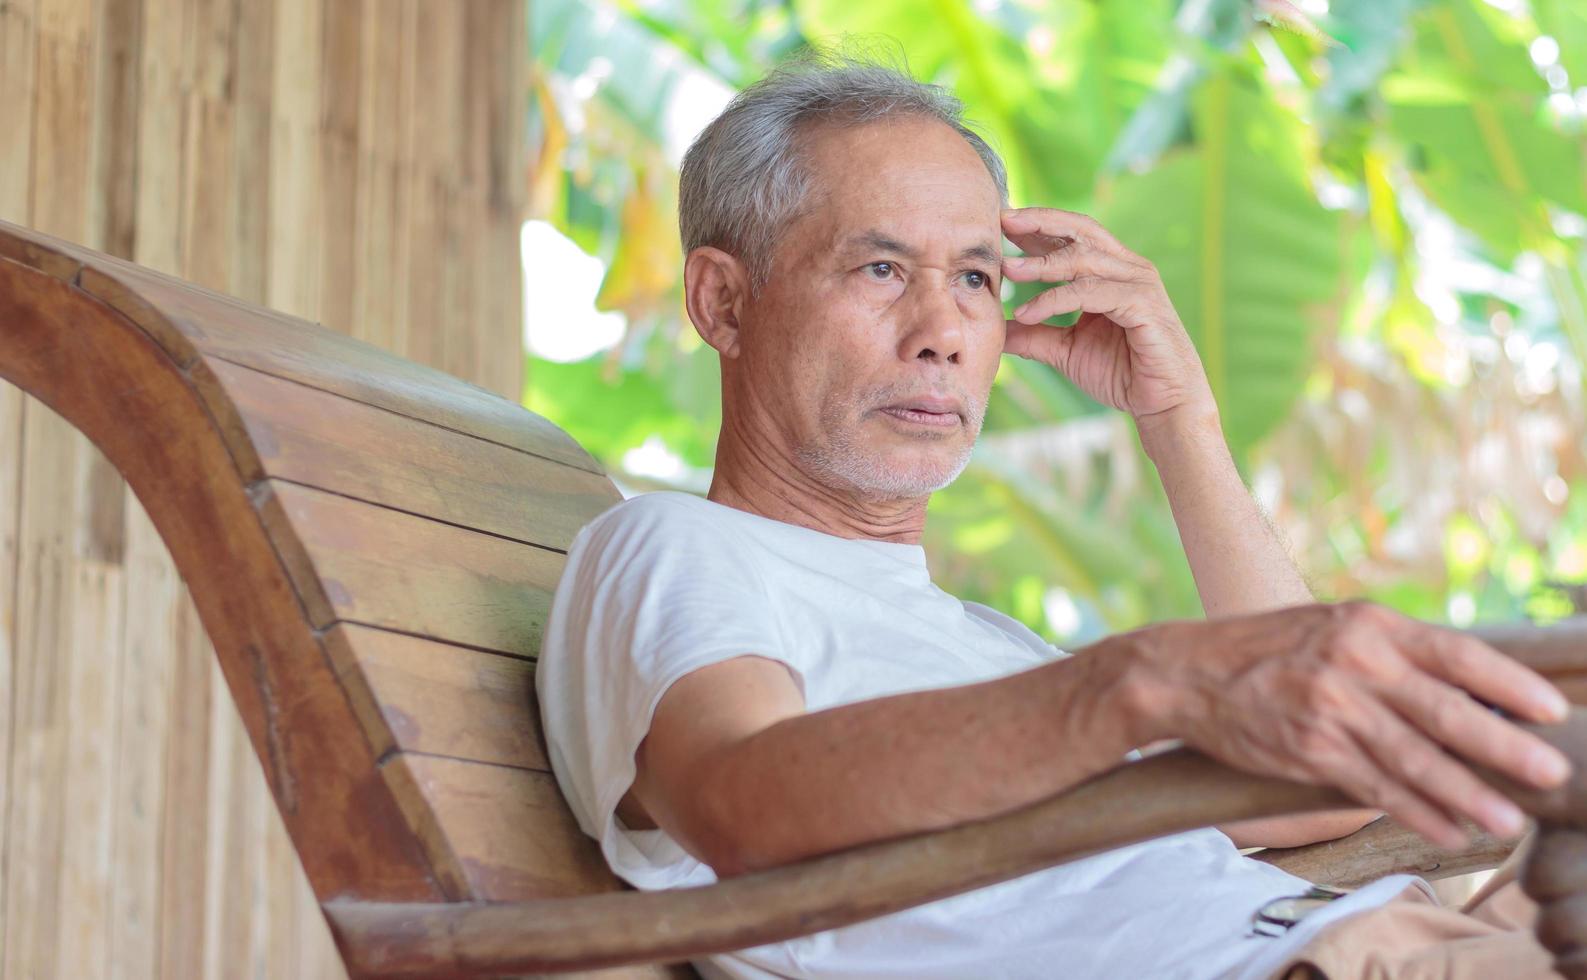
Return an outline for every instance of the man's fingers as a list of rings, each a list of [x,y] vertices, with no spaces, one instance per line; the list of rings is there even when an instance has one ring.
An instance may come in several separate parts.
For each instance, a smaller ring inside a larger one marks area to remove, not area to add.
[[[1129,281],[1140,279],[1143,270],[1114,255],[1074,244],[1045,253],[1005,258],[1002,264],[1006,277],[1017,282],[1071,280],[1082,277],[1089,277]]]
[[[1065,369],[1075,338],[1073,328],[1056,328],[1042,324],[1028,324],[1008,319],[1004,348],[1004,353],[1045,362],[1061,371]]]
[[[1133,255],[1095,219],[1082,213],[1050,208],[1033,208],[1005,211],[1002,216],[1003,229],[1011,241],[1019,242],[1015,235],[1042,235],[1051,238],[1069,237],[1092,244],[1098,248]]]
[[[1411,673],[1386,689],[1383,696],[1403,717],[1458,756],[1510,776],[1517,781],[1547,790],[1560,785],[1570,776],[1570,760],[1555,747],[1494,714],[1460,690],[1424,674]]]
[[[1560,723],[1569,714],[1569,702],[1552,683],[1520,662],[1499,652],[1476,638],[1453,630],[1426,627],[1408,622],[1398,644],[1410,659],[1424,670],[1526,720],[1545,724]]]
[[[1441,807],[1431,802],[1384,768],[1369,746],[1357,738],[1357,775],[1338,784],[1340,788],[1360,802],[1383,810],[1389,817],[1441,847],[1456,851],[1469,845],[1469,836],[1454,818]]]
[[[1392,711],[1380,709],[1362,722],[1365,731],[1357,732],[1358,739],[1372,755],[1378,766],[1407,788],[1447,813],[1464,815],[1492,833],[1504,837],[1514,837],[1524,829],[1525,817],[1519,807],[1481,780],[1467,767]]]
[[[1041,293],[1015,310],[1013,319],[1022,323],[1034,324],[1056,315],[1077,310],[1096,313],[1109,313],[1118,309],[1127,300],[1128,290],[1125,285],[1113,280],[1088,277],[1080,277]]]

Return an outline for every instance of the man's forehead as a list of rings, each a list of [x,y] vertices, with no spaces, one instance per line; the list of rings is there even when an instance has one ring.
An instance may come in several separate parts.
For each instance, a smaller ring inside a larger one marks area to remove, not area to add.
[[[1001,254],[1001,196],[983,160],[958,132],[937,121],[903,118],[849,127],[822,127],[805,134],[807,161],[815,170],[804,216],[826,249],[858,249],[888,246],[902,256],[925,251],[996,261]]]
[[[849,126],[817,126],[801,134],[802,151],[814,171],[815,183],[827,195],[851,205],[869,198],[886,197],[896,200],[900,194],[940,200],[948,197],[970,207],[1001,208],[1001,195],[986,163],[962,135],[941,121],[906,117]]]
[[[905,230],[881,227],[870,227],[843,235],[836,244],[839,253],[880,253],[893,254],[912,259],[920,259],[931,247],[946,243],[956,260],[975,259],[995,264],[1002,259],[998,242],[982,234],[967,235],[953,232],[930,236],[938,241],[928,242],[918,240],[920,236]]]

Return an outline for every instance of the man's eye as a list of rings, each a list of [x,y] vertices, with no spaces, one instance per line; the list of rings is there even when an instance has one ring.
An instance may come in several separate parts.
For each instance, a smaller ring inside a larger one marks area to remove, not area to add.
[[[972,289],[979,290],[989,285],[991,281],[990,276],[984,273],[976,271],[972,271],[965,274],[965,280]]]
[[[872,278],[883,281],[893,278],[895,270],[893,264],[889,262],[883,261],[881,262],[874,262],[864,266]]]

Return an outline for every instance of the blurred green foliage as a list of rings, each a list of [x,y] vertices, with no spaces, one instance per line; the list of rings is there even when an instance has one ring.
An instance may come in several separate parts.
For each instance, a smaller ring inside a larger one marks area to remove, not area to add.
[[[680,119],[812,42],[884,34],[918,77],[950,87],[1009,165],[1013,203],[1085,210],[1156,265],[1206,364],[1238,462],[1322,598],[1367,595],[1431,620],[1549,618],[1587,607],[1587,493],[1581,364],[1587,363],[1587,281],[1582,277],[1587,208],[1587,8],[1573,0],[1337,0],[1308,21],[1294,4],[1245,0],[632,0],[604,3],[540,0],[531,6],[538,164],[532,182],[534,212],[608,265],[597,303],[629,320],[620,345],[578,364],[529,357],[525,403],[573,433],[630,489],[704,484],[720,419],[715,354],[695,338],[681,307],[681,260],[674,218]],[[1009,611],[1060,642],[1201,611],[1161,489],[1126,420],[1101,409],[1047,367],[1009,357],[997,380],[982,441],[965,476],[933,500],[926,544],[943,587]],[[661,478],[634,453],[659,442],[681,465]]]

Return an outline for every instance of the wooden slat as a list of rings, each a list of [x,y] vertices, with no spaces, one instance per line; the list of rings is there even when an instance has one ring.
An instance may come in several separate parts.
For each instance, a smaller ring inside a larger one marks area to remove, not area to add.
[[[244,474],[249,481],[267,475],[321,488],[444,521],[564,551],[580,527],[621,498],[609,480],[601,476],[239,366],[216,361],[215,374],[236,404],[264,471]]]
[[[361,99],[364,0],[346,0],[322,5],[321,100],[321,155],[323,232],[321,236],[321,290],[318,321],[343,332],[355,328],[356,257],[359,250],[357,230],[359,110]]]
[[[84,271],[84,287],[146,327],[166,337],[165,317],[204,353],[575,466],[598,472],[600,467],[560,429],[518,405],[454,377],[392,355],[376,347],[299,321],[140,271],[113,266],[120,288],[97,269]],[[142,298],[141,304],[128,291]]]
[[[549,772],[534,688],[533,665],[527,660],[447,645],[430,640],[344,623],[325,632],[325,645],[378,754],[396,749]]]
[[[235,235],[231,278],[225,291],[249,302],[266,303],[270,279],[269,207],[259,189],[269,187],[271,164],[271,124],[272,68],[275,57],[274,28],[274,3],[264,2],[237,4],[236,35],[246,40],[236,45],[232,86],[234,118],[234,199],[230,206]]]
[[[14,792],[11,734],[16,711],[16,664],[21,655],[17,642],[20,579],[18,525],[24,457],[22,439],[25,396],[13,386],[0,381],[0,707],[7,721],[0,725],[0,976],[6,973],[7,957],[4,950],[21,940],[8,912],[11,893],[8,883],[22,861],[14,856],[6,815]],[[7,135],[0,143],[0,220],[30,222],[31,216],[32,135],[36,109],[35,32],[36,0],[0,4],[0,91],[7,94],[0,102],[0,132]]]
[[[402,304],[407,321],[414,326],[429,322],[443,322],[450,317],[467,318],[467,312],[450,304],[443,288],[448,274],[423,275],[423,267],[434,262],[439,254],[447,257],[442,269],[453,266],[459,257],[453,255],[445,231],[446,194],[441,179],[424,170],[408,169],[401,176],[400,192],[406,203],[405,217],[408,230],[422,240],[433,242],[433,252],[415,251],[404,257],[410,270],[396,281],[404,281]],[[403,338],[405,355],[424,363],[436,364],[457,374],[445,355],[451,340],[449,331],[409,330]]]
[[[143,3],[140,41],[136,205],[133,233],[134,259],[143,266],[169,273],[181,271],[184,248],[182,240],[184,195],[182,138],[185,100],[182,77],[186,26],[185,5],[162,3]]]
[[[231,280],[233,258],[231,250],[236,239],[233,177],[235,132],[232,107],[229,102],[196,98],[190,100],[186,126],[184,206],[185,227],[182,236],[186,244],[182,273],[184,279],[215,289],[225,288]]]
[[[16,574],[44,588],[20,599],[26,618],[20,626],[16,713],[10,717],[19,764],[14,765],[8,852],[27,859],[6,880],[7,947],[1,966],[8,976],[80,976],[105,956],[109,824],[106,794],[110,732],[100,727],[70,726],[69,718],[115,717],[107,700],[114,687],[113,651],[120,628],[119,512],[112,520],[106,504],[121,494],[121,482],[84,437],[62,419],[36,404],[29,406],[24,442],[23,524],[29,537]],[[34,227],[92,244],[89,216],[94,65],[90,0],[64,0],[35,7],[33,116],[28,219]]]
[[[354,220],[355,274],[351,283],[354,319],[347,325],[355,336],[400,355],[410,356],[406,297],[409,275],[408,256],[417,250],[411,248],[403,174],[412,163],[399,151],[410,120],[414,44],[412,0],[392,0],[364,5],[356,187],[357,209]]]
[[[271,98],[272,117],[267,232],[270,273],[266,306],[308,320],[320,319],[319,299],[327,289],[351,286],[321,283],[322,259],[320,249],[326,217],[320,133],[322,116],[323,20],[324,0],[275,0],[272,33],[275,57]],[[346,322],[333,325],[345,331],[353,326]]]
[[[170,749],[171,703],[176,655],[173,622],[186,598],[165,546],[135,496],[125,494],[124,625],[118,657],[123,669],[114,735],[120,749],[115,774],[113,865],[116,869],[110,920],[110,958],[130,977],[158,976],[160,942],[158,924],[161,895],[161,827],[167,817],[166,766]],[[172,821],[193,815],[179,815],[171,810]]]
[[[216,898],[206,892],[206,841],[219,816],[211,812],[207,783],[210,773],[210,702],[224,696],[214,658],[190,599],[184,598],[171,623],[173,630],[168,739],[169,743],[164,772],[165,811],[172,816],[162,822],[159,929],[160,977],[202,977],[205,910]]]
[[[82,241],[89,237],[87,197],[91,140],[92,64],[88,46],[76,37],[40,31],[37,42],[38,102],[33,148],[33,173],[50,175],[47,181],[34,182],[30,224],[48,233]],[[44,10],[75,5],[71,4],[46,4]]]
[[[32,138],[37,106],[35,66],[37,43],[34,21],[37,0],[18,0],[0,5],[0,91],[6,95],[0,99],[0,132],[6,136],[0,140],[0,220],[31,224]]]
[[[1516,842],[1502,840],[1465,821],[1461,822],[1472,840],[1469,846],[1455,853],[1441,848],[1385,817],[1347,837],[1299,847],[1268,849],[1249,855],[1256,860],[1274,865],[1305,879],[1342,888],[1356,888],[1388,875],[1408,871],[1433,881],[1496,867],[1513,848]]]
[[[562,554],[284,482],[271,479],[259,485],[253,496],[314,625],[323,628],[337,621],[356,622],[520,656],[537,657],[543,628],[564,560]]]
[[[6,944],[0,951],[0,976],[57,976],[55,959],[61,877],[57,871],[61,860],[66,742],[64,728],[69,687],[57,673],[68,652],[75,583],[69,546],[75,517],[74,494],[61,492],[75,485],[78,436],[64,420],[33,400],[25,407],[24,420],[16,636],[9,721],[13,738],[5,848],[11,862],[5,882]]]
[[[254,913],[257,894],[250,879],[253,837],[242,824],[246,813],[248,788],[244,780],[247,747],[244,738],[228,723],[225,700],[217,697],[208,706],[209,741],[206,810],[210,816],[207,836],[203,841],[206,896],[217,896],[204,902],[203,937],[203,977],[220,977],[223,963],[229,960],[248,962],[251,958],[245,934],[238,936],[237,919]],[[211,686],[218,691],[223,687],[223,677],[212,671]]]
[[[580,895],[619,890],[624,886],[608,869],[596,843],[581,832],[550,774],[446,758],[400,753],[383,762],[382,773],[427,846],[432,863],[459,897],[500,901]]]
[[[23,415],[26,398],[20,390],[0,381],[0,709],[7,721],[0,723],[0,814],[9,814],[9,801],[13,793],[11,764],[12,754],[12,719],[16,717],[14,667],[20,655],[17,640],[20,579],[19,572],[18,522],[21,497]],[[10,853],[10,840],[5,821],[0,818],[0,951],[8,945],[7,887],[10,871],[18,862]],[[0,952],[0,971],[4,971],[4,955]]]
[[[142,0],[100,0],[94,17],[96,73],[92,116],[94,135],[91,159],[93,182],[88,202],[90,241],[98,244],[103,251],[125,258],[134,256],[139,145],[138,134],[141,67]]]
[[[56,660],[66,690],[66,712],[56,736],[65,741],[61,819],[59,915],[54,960],[59,976],[89,976],[109,959],[110,917],[115,865],[112,860],[114,834],[113,779],[118,747],[114,727],[63,723],[70,719],[115,718],[121,663],[117,655],[122,627],[122,570],[119,564],[94,561],[77,563],[69,655]]]

